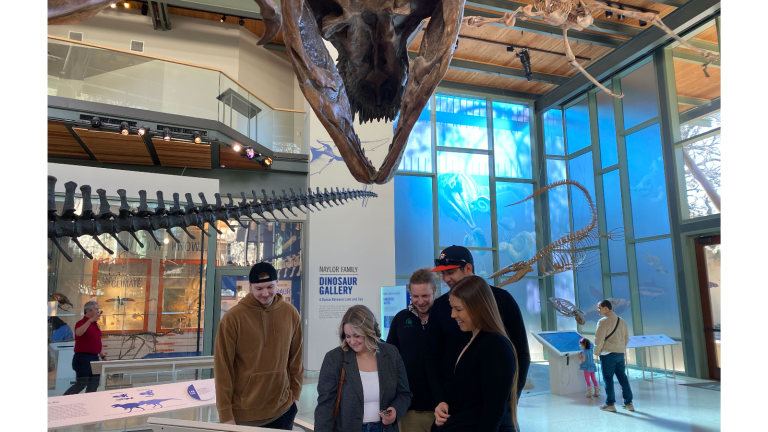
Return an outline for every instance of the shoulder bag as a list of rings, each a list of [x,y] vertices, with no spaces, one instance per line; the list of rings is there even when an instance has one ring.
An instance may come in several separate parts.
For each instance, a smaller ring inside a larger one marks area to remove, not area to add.
[[[611,337],[615,332],[617,330],[619,323],[621,320],[621,318],[617,316],[617,322],[613,330],[609,335],[605,337],[604,341]]]
[[[341,393],[345,376],[345,370],[342,365],[342,367],[341,376],[339,381],[336,400],[334,412],[334,422],[336,419],[339,411],[340,405],[340,401]]]

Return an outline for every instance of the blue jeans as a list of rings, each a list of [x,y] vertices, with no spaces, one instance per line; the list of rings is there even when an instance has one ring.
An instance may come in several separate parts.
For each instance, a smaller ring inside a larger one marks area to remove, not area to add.
[[[363,424],[361,431],[362,432],[380,432],[381,430],[381,424],[380,422],[376,422],[374,423],[369,423]]]
[[[623,399],[625,405],[632,402],[633,396],[628,379],[625,372],[625,361],[623,353],[611,353],[607,355],[601,355],[600,358],[602,365],[602,371],[605,382],[606,405],[615,405],[615,397],[613,376],[615,374],[622,388]]]

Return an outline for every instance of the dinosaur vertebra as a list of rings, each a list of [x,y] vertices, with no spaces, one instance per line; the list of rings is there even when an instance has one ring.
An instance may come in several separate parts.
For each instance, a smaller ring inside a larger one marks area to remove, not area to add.
[[[146,231],[158,246],[164,244],[153,235],[156,229],[164,229],[173,240],[181,243],[169,230],[175,227],[181,228],[191,239],[196,239],[187,231],[188,227],[198,227],[206,237],[205,222],[220,234],[216,225],[219,220],[233,230],[228,221],[234,220],[244,227],[241,217],[246,217],[256,222],[254,214],[268,222],[265,212],[275,218],[274,212],[278,211],[287,218],[283,210],[293,213],[294,208],[306,214],[301,206],[313,211],[308,205],[314,206],[319,212],[318,204],[325,208],[324,203],[342,205],[350,199],[377,197],[374,192],[347,189],[321,192],[318,187],[316,194],[310,190],[306,195],[300,187],[298,196],[291,187],[289,197],[284,189],[281,198],[273,191],[270,199],[262,188],[263,199],[257,199],[256,190],[252,191],[253,201],[248,202],[245,192],[240,192],[242,200],[239,204],[234,204],[231,194],[227,194],[230,203],[222,205],[220,193],[215,193],[216,205],[208,204],[203,193],[198,194],[203,206],[195,206],[190,193],[185,194],[187,204],[185,208],[180,207],[178,192],[173,194],[174,206],[166,210],[162,192],[157,192],[158,203],[154,210],[148,209],[145,190],[139,191],[140,203],[136,212],[130,210],[125,190],[121,189],[117,191],[121,201],[119,214],[112,214],[105,190],[97,189],[100,201],[99,214],[94,214],[91,199],[91,188],[87,185],[81,186],[83,204],[81,214],[76,214],[74,202],[77,183],[65,182],[65,200],[61,215],[56,213],[55,192],[56,177],[48,176],[48,237],[69,262],[73,260],[65,251],[57,239],[68,236],[90,260],[94,258],[78,241],[79,236],[90,236],[110,254],[114,254],[97,236],[104,234],[111,235],[124,250],[130,250],[117,236],[120,232],[129,232],[140,246],[145,247],[135,233]]]
[[[513,275],[499,285],[501,287],[518,281],[528,273],[533,271],[533,265],[537,263],[544,276],[548,276],[571,270],[575,270],[579,267],[585,268],[594,263],[586,261],[590,251],[586,250],[592,243],[600,238],[605,238],[611,240],[618,240],[624,237],[620,229],[601,235],[598,228],[597,215],[594,204],[586,188],[576,181],[567,179],[555,182],[536,191],[528,197],[516,203],[510,204],[508,206],[520,204],[559,186],[572,185],[583,192],[587,201],[591,214],[591,220],[586,226],[575,232],[566,235],[537,252],[533,257],[526,261],[518,261],[491,275],[489,279],[515,271]]]

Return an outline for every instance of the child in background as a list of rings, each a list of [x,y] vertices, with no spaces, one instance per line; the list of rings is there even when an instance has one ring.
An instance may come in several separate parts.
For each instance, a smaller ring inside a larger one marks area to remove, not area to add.
[[[600,396],[599,390],[600,390],[595,374],[597,370],[594,360],[594,355],[592,343],[586,338],[582,338],[579,343],[580,344],[581,352],[577,356],[582,362],[579,369],[584,371],[585,380],[587,384],[587,393],[586,397],[594,397],[599,398]]]

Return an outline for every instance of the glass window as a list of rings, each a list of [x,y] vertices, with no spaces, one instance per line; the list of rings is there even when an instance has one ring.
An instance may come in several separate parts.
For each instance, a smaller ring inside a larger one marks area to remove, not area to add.
[[[554,275],[555,297],[564,299],[576,304],[574,289],[574,278],[572,270]],[[551,305],[547,305],[551,309],[551,313],[556,313],[556,322],[557,330],[576,330],[577,324],[574,318],[561,316],[555,312]]]
[[[515,262],[527,260],[537,253],[536,242],[534,199],[512,206],[508,206],[524,199],[533,193],[533,185],[521,183],[501,182],[496,182],[497,215],[499,244],[499,264],[501,269]],[[531,276],[538,275],[537,265],[534,265],[534,271],[527,275]]]
[[[282,294],[286,302],[290,303],[301,313],[301,290],[302,280],[301,275],[302,223],[293,223],[281,222],[279,223],[259,223],[260,237],[261,261],[266,261],[273,265],[277,271],[279,279],[277,288],[277,292]]]
[[[568,192],[566,187],[551,189],[547,194],[549,203],[550,223],[550,237],[553,242],[570,232]],[[547,162],[547,181],[550,183],[566,179],[566,174],[565,161],[548,159]]]
[[[571,154],[591,145],[591,133],[589,115],[588,99],[584,98],[582,101],[565,110],[567,145],[568,154]]]
[[[619,231],[623,233],[624,227],[619,170],[615,170],[603,175],[603,183],[605,214],[606,231],[610,233]],[[624,240],[612,240],[608,241],[609,260],[610,270],[611,273],[620,273],[628,271],[627,267],[626,244]]]
[[[488,142],[488,130],[486,101],[455,96],[441,95],[436,95],[436,129],[438,146],[467,148],[472,149],[489,149]]]
[[[680,126],[681,136],[681,140],[686,140],[711,131],[721,127],[721,110],[714,111],[716,112],[711,112],[701,117],[695,118],[690,118],[690,116],[682,115],[680,117],[681,122]],[[690,114],[695,115],[695,111]]]
[[[629,335],[634,335],[632,316],[630,290],[628,276],[624,275],[611,277],[611,282],[612,298],[618,302],[613,307],[614,312],[620,317],[626,321],[628,328]]]
[[[201,272],[200,259],[196,260],[166,260],[160,262],[160,285],[158,302],[161,306],[162,313],[158,315],[158,327],[161,331],[165,331],[178,328],[185,329],[198,327],[198,302],[202,303],[204,299],[204,285],[201,285]],[[200,320],[202,325],[202,314]],[[199,251],[199,242],[197,250]]]
[[[565,148],[564,143],[562,110],[552,109],[544,113],[542,117],[545,143],[545,151],[547,155],[557,155],[561,156],[565,155],[564,148]]]
[[[678,303],[671,239],[667,238],[654,241],[635,243],[636,260],[643,327],[644,334],[664,334],[670,337],[677,338],[681,337]]]
[[[512,295],[519,307],[522,314],[525,325],[525,329],[528,336],[528,342],[532,361],[544,361],[542,344],[533,337],[531,332],[538,332],[542,331],[541,318],[541,304],[539,284],[539,279],[525,278],[502,288],[507,291]]]
[[[432,150],[431,115],[431,99],[420,115],[414,126],[408,139],[407,145],[398,169],[401,171],[426,172],[433,173]],[[397,119],[393,125],[393,129],[396,127]]]
[[[597,92],[596,96],[598,123],[599,139],[600,145],[601,163],[602,169],[618,163],[614,108],[614,98],[604,92]]]
[[[670,231],[664,170],[659,125],[655,124],[626,137],[626,148],[634,233],[636,239],[653,236],[668,234]]]
[[[217,236],[217,266],[243,266],[250,267],[258,261],[258,256],[256,226],[256,222],[250,221],[251,222],[243,221],[246,226],[244,227],[235,221],[231,221],[230,224],[235,231],[230,230],[223,222],[217,221],[217,228],[224,234]]]
[[[576,277],[578,300],[578,308],[582,310],[585,314],[585,325],[581,327],[584,332],[594,333],[596,330],[596,325],[599,318],[596,305],[605,298],[603,291],[602,275],[599,258],[596,264],[590,265],[586,265],[577,269]],[[596,258],[599,257],[599,249],[590,249],[589,254],[589,258]]]
[[[717,134],[691,143],[675,150],[677,163],[684,166],[687,205],[688,211],[683,213],[684,218],[694,218],[721,213],[721,134]]]
[[[396,274],[405,276],[411,274],[418,268],[431,265],[434,258],[434,244],[432,177],[397,175],[394,180],[395,186],[395,244]]]
[[[494,154],[495,159],[496,177],[521,178],[531,179],[531,151],[529,117],[529,108],[521,105],[497,102],[492,103],[493,112]]]
[[[491,244],[489,176],[488,159],[487,155],[450,152],[437,152],[438,168],[439,242],[441,246],[459,245],[479,247],[486,247]]]
[[[475,274],[481,277],[486,278],[494,273],[493,268],[493,254],[492,250],[477,250],[473,249],[469,251],[472,254],[474,263],[474,270]],[[486,282],[492,283],[492,281],[488,281]]]
[[[650,61],[636,70],[621,79],[621,89],[624,96],[622,100],[624,119],[624,130],[629,129],[655,117],[658,116],[657,91],[655,77],[654,62]]]
[[[588,191],[590,196],[594,204],[595,191],[592,156],[592,152],[587,153],[569,161],[569,178],[583,185]],[[592,218],[592,211],[586,198],[581,190],[573,186],[569,186],[571,194],[571,209],[573,220],[573,230],[575,231],[583,228],[591,222]]]
[[[221,318],[228,312],[230,308],[234,306],[250,292],[249,277],[245,276],[226,275],[221,277]]]

